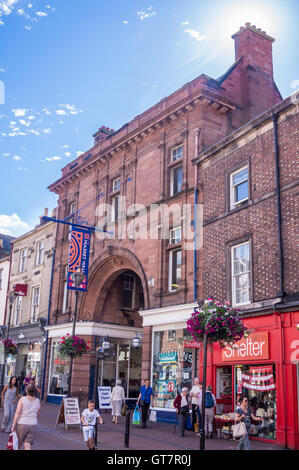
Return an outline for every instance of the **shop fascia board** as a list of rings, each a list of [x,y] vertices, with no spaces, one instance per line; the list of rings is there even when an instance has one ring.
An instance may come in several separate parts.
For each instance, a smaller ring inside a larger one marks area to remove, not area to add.
[[[150,326],[155,326],[165,324],[174,324],[179,323],[186,322],[191,316],[195,308],[199,308],[197,302],[189,304],[183,304],[165,307],[145,310],[138,311],[143,319],[143,327]]]
[[[107,335],[111,338],[129,339],[133,339],[137,332],[142,332],[142,328],[126,327],[122,326],[113,324],[107,324],[92,322],[77,322],[76,327],[75,334],[78,336],[82,335],[85,336],[105,336]],[[73,323],[66,323],[64,324],[54,325],[45,327],[45,330],[48,331],[49,338],[59,338],[66,335],[67,333],[72,334]]]

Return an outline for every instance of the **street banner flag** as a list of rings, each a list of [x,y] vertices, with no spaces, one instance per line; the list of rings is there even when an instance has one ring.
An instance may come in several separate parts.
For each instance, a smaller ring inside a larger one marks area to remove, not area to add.
[[[67,289],[74,290],[87,291],[88,271],[89,257],[90,245],[91,231],[77,228],[73,228],[71,234],[69,250],[68,268],[67,281]],[[78,271],[80,271],[86,276],[85,278],[78,288],[75,288],[73,274]]]

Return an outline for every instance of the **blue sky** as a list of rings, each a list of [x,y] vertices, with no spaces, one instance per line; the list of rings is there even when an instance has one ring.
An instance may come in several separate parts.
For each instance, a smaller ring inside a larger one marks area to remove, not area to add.
[[[234,42],[231,37],[247,20],[276,38],[273,48],[275,80],[284,98],[293,93],[292,84],[299,79],[298,32],[299,0],[261,0],[257,1],[227,0],[182,0],[137,1],[133,0],[44,0],[0,0],[0,86],[5,86],[5,101],[0,107],[0,232],[18,236],[35,226],[45,207],[52,209],[56,204],[56,196],[48,191],[47,186],[60,177],[62,167],[93,145],[92,134],[102,125],[116,129],[202,73],[217,78],[234,62]]]

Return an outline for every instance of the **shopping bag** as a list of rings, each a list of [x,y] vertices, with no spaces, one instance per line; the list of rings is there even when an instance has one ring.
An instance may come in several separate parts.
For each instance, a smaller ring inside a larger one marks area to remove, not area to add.
[[[127,412],[128,406],[125,404],[124,404],[121,411],[122,416],[125,416],[126,414],[126,410]]]
[[[243,439],[247,433],[246,427],[244,422],[243,422],[236,423],[232,426],[233,432],[233,438],[238,439]]]
[[[7,450],[14,450],[13,443],[13,434],[12,432],[9,436],[9,439],[7,444],[6,447]]]
[[[136,405],[136,407],[133,414],[132,420],[132,424],[139,425],[141,424],[141,411],[139,405]]]
[[[156,411],[152,410],[151,410],[149,418],[149,421],[154,422],[158,421],[157,420],[157,415]]]
[[[18,450],[18,438],[16,433],[15,431],[11,434],[13,434],[13,450]]]

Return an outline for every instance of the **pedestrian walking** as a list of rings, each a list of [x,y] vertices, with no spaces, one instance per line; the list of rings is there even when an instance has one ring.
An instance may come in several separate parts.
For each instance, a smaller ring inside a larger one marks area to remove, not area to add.
[[[214,394],[212,392],[212,387],[213,386],[209,385],[206,390],[205,401],[205,434],[207,438],[213,438],[213,424],[215,412],[216,403],[216,399]]]
[[[250,430],[251,420],[258,421],[263,421],[264,418],[260,417],[256,417],[249,406],[248,399],[245,395],[242,395],[239,400],[240,406],[236,409],[235,414],[235,420],[237,423],[243,421],[245,422],[246,432],[244,438],[240,439],[237,450],[243,450],[244,447],[246,450],[250,450],[250,445],[249,436]]]
[[[32,372],[30,370],[26,375],[23,381],[21,392],[25,397],[26,395],[26,389],[30,382],[32,376]]]
[[[117,418],[121,416],[122,408],[123,404],[125,400],[125,394],[123,386],[122,388],[122,384],[121,380],[116,380],[116,385],[112,390],[111,396],[110,403],[112,406],[112,423],[113,423],[117,424],[118,420],[119,419]]]
[[[27,397],[22,397],[19,401],[16,412],[15,414],[11,431],[14,432],[15,430],[18,438],[19,451],[21,448],[24,444],[24,450],[31,450],[31,445],[33,445],[37,425],[40,412],[40,400],[35,397],[35,385],[28,385],[26,389]]]
[[[187,387],[183,387],[182,390],[181,394],[178,394],[174,401],[174,406],[178,415],[179,415],[179,432],[182,438],[185,436],[185,430],[187,426],[187,422],[189,413],[189,397],[188,395],[189,391]]]
[[[88,407],[83,412],[81,417],[81,421],[83,426],[83,432],[84,440],[89,450],[95,450],[95,444],[94,440],[95,432],[96,420],[98,419],[100,424],[104,424],[101,416],[95,408],[95,402],[92,400],[88,400]]]
[[[31,377],[29,383],[29,385],[33,385],[35,388],[35,395],[33,395],[37,398],[40,398],[41,396],[41,391],[37,384],[36,385],[36,381],[35,377]],[[26,396],[26,387],[25,390],[23,394],[23,396]]]
[[[138,404],[141,406],[142,412],[142,428],[146,428],[147,427],[146,423],[148,416],[148,411],[151,404],[153,408],[153,390],[151,386],[150,388],[150,380],[146,378],[144,385],[142,385],[137,401],[137,405]]]
[[[16,409],[18,397],[19,394],[17,384],[17,380],[16,376],[12,376],[10,380],[8,385],[5,386],[2,392],[1,397],[1,405],[4,404],[4,417],[2,422],[1,431],[4,432],[10,433],[11,431],[14,416]]]
[[[201,400],[202,385],[199,380],[198,378],[194,378],[194,384],[192,388],[190,393],[192,408],[192,430],[195,431],[195,426],[198,421],[200,427],[200,420],[201,412],[200,414],[199,403],[201,407],[200,399]]]

